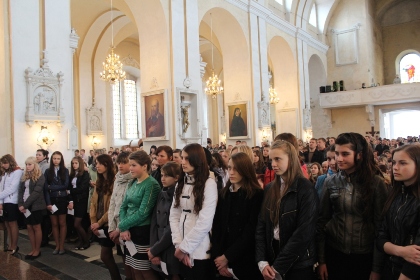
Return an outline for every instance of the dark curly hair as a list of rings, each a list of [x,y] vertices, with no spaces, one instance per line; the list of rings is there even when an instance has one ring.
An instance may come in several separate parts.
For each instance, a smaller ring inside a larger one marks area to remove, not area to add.
[[[205,184],[209,176],[209,170],[204,149],[202,146],[196,143],[186,145],[183,150],[187,155],[187,159],[189,163],[194,169],[193,173],[194,179],[194,185],[192,193],[193,193],[195,199],[194,204],[194,211],[197,215],[202,208],[204,199],[204,192]],[[175,192],[175,203],[174,207],[177,208],[180,206],[180,199],[184,185],[185,172],[183,170],[180,177],[178,181],[178,186]],[[182,151],[181,154],[182,157]]]

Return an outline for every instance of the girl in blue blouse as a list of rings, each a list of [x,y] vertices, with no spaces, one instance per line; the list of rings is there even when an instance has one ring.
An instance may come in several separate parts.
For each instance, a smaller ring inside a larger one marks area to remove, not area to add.
[[[157,197],[160,191],[160,185],[154,178],[150,177],[148,173],[151,163],[150,157],[143,151],[139,151],[132,153],[129,157],[130,171],[134,179],[128,187],[120,211],[120,221],[119,226],[120,232],[120,238],[125,241],[132,241],[138,253],[131,255],[129,251],[125,248],[126,264],[131,267],[131,271],[135,279],[149,279],[151,280],[158,279],[154,272],[151,268],[147,253],[150,247],[150,228],[152,211],[156,203]]]

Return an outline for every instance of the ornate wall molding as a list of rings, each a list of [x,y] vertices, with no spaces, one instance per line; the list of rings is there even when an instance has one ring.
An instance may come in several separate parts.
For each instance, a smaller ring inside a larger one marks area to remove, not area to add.
[[[138,62],[129,54],[128,56],[121,59],[121,63],[122,62],[124,66],[130,66],[140,69],[140,67],[139,62]]]
[[[64,122],[65,117],[62,105],[62,94],[61,90],[64,79],[63,78],[64,75],[61,71],[55,75],[50,69],[48,65],[47,52],[44,50],[44,59],[41,60],[41,68],[40,68],[34,72],[29,66],[25,71],[25,75],[27,94],[27,105],[26,109],[25,120],[30,127],[35,122],[53,122],[60,126]]]
[[[409,84],[396,84],[349,91],[326,93],[321,93],[319,97],[320,101],[320,106],[323,108],[340,108],[356,106],[358,107],[368,105],[378,105],[393,104],[413,102],[420,102],[420,83],[413,83]]]
[[[92,107],[86,109],[87,121],[87,134],[88,136],[95,135],[103,135],[103,121],[102,108],[96,108],[94,103]]]
[[[360,22],[352,27],[344,30],[336,30],[332,29],[331,31],[333,35],[334,45],[335,54],[336,66],[341,66],[353,64],[357,64],[359,60],[359,50],[358,35],[358,31],[361,26]]]

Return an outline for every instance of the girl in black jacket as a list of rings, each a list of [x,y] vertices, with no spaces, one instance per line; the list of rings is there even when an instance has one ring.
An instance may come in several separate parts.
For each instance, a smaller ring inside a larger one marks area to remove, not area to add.
[[[389,271],[383,274],[388,276],[392,275],[392,279],[420,279],[420,145],[414,144],[402,146],[393,151],[393,166],[392,181],[393,189],[385,205],[384,211],[385,215],[382,226],[379,232],[379,236],[377,241],[378,249],[389,255],[389,259],[390,265],[385,266]]]
[[[88,198],[89,194],[90,178],[88,171],[86,171],[83,159],[80,157],[74,157],[71,162],[72,168],[71,166],[70,178],[69,182],[70,196],[69,200],[73,201],[74,217],[74,227],[78,235],[79,239],[79,245],[75,247],[75,250],[83,250],[88,249],[90,245],[87,236],[87,234],[82,225],[82,220],[87,212]]]
[[[274,181],[265,187],[265,192],[263,204],[258,220],[256,232],[256,260],[264,279],[275,279],[292,280],[313,279],[313,266],[315,262],[315,233],[319,204],[316,192],[309,180],[304,178],[301,168],[298,153],[293,145],[285,141],[278,140],[273,143],[269,154],[272,161],[272,167],[276,174]]]
[[[229,179],[226,185],[220,192],[212,229],[212,257],[218,270],[220,275],[219,279],[226,279],[235,276],[239,279],[262,279],[254,260],[255,250],[255,231],[259,212],[263,197],[263,191],[260,187],[251,161],[248,155],[244,153],[237,153],[232,156],[228,163],[228,169]]]
[[[69,174],[68,170],[65,166],[64,159],[62,153],[56,150],[52,155],[49,168],[45,172],[45,178],[44,193],[47,206],[47,210],[53,215],[50,215],[52,227],[52,231],[56,247],[52,254],[56,255],[59,254],[61,255],[65,253],[64,247],[64,243],[67,231],[66,218],[68,208],[72,209],[73,205],[72,201],[69,201],[67,192],[69,183]],[[53,213],[53,206],[57,207],[57,210]]]
[[[172,243],[171,231],[169,221],[169,215],[175,189],[175,186],[181,175],[181,168],[178,163],[170,161],[163,165],[161,169],[161,179],[163,187],[158,196],[156,204],[152,216],[150,230],[150,249],[148,252],[148,257],[152,264],[152,268],[157,271],[163,276],[162,266],[161,262],[165,262],[167,273],[166,279],[179,280],[180,268],[179,269],[180,263],[174,255],[175,251],[175,247]]]

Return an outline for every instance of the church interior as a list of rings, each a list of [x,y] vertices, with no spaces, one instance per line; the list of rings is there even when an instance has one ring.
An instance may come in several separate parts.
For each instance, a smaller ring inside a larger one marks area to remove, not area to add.
[[[208,139],[233,145],[238,138],[253,147],[281,132],[290,132],[305,141],[313,137],[326,137],[349,131],[365,134],[372,131],[383,137],[392,138],[398,125],[392,117],[401,111],[420,112],[420,74],[414,69],[420,65],[420,2],[416,0],[184,0],[63,0],[15,1],[7,0],[0,5],[2,19],[0,23],[0,98],[2,106],[0,117],[2,128],[0,149],[2,154],[12,153],[20,163],[40,147],[63,152],[65,157],[71,157],[76,149],[89,149],[116,147],[130,144],[135,146],[141,138],[146,151],[153,145],[169,145],[177,149],[195,141],[205,146]],[[114,82],[107,76],[115,65],[109,62],[111,50],[122,67]],[[238,133],[233,131],[231,125],[237,107],[246,128]],[[153,118],[162,127],[153,132],[149,123]],[[414,129],[412,135],[420,134],[415,124],[410,124]],[[104,69],[104,62],[112,69]]]

